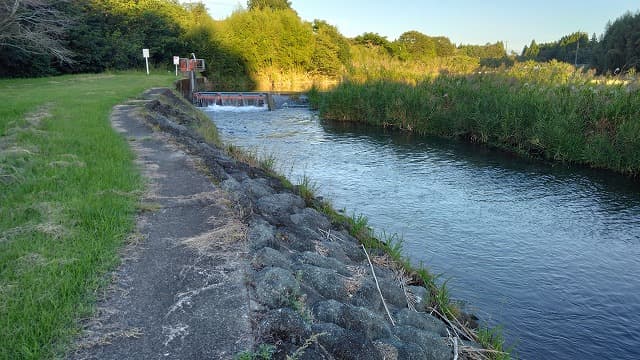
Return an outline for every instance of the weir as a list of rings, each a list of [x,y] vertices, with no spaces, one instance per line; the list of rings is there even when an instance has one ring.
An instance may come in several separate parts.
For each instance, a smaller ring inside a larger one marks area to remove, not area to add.
[[[270,110],[286,108],[308,108],[309,106],[307,95],[300,93],[282,93],[260,92],[222,92],[202,91],[200,92],[194,92],[191,97],[194,104],[199,107],[206,107],[214,105],[221,106],[242,107],[246,106],[261,107],[266,107]]]
[[[213,105],[226,106],[251,106],[260,107],[269,106],[269,110],[273,110],[273,106],[269,105],[269,94],[265,93],[251,92],[195,92],[193,95],[193,100],[196,105],[200,107],[205,107]]]

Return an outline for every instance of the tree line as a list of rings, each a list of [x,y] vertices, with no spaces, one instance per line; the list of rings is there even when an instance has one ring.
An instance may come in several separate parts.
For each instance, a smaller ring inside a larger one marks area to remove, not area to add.
[[[288,1],[278,0],[249,0],[247,10],[236,11],[226,20],[214,21],[202,3],[181,3],[176,0],[86,0],[64,1],[42,0],[0,0],[0,20],[0,37],[0,77],[40,76],[70,73],[99,72],[110,69],[117,70],[143,67],[142,48],[150,48],[150,62],[157,66],[169,66],[173,55],[187,56],[192,52],[214,65],[208,74],[221,79],[242,76],[249,82],[251,73],[271,65],[284,71],[296,69],[313,73],[336,75],[349,60],[349,43],[335,27],[324,21],[305,22],[301,20]]]
[[[543,62],[554,60],[595,68],[600,73],[611,73],[616,74],[620,72],[635,71],[640,70],[640,12],[633,13],[627,12],[613,22],[608,22],[605,28],[605,32],[598,38],[595,33],[590,36],[585,32],[577,32],[564,36],[557,41],[539,44],[534,40],[522,49],[521,58]]]
[[[366,33],[353,39],[345,38],[336,27],[322,20],[302,21],[288,0],[248,0],[246,9],[238,10],[222,21],[213,20],[202,3],[181,3],[176,0],[81,0],[69,1],[39,0],[0,0],[0,11],[10,15],[11,9],[17,9],[23,17],[16,16],[12,19],[14,28],[6,27],[0,20],[0,49],[0,77],[39,76],[140,68],[145,64],[141,54],[141,48],[150,48],[150,61],[152,65],[170,67],[170,58],[175,55],[186,56],[193,52],[210,64],[206,75],[224,87],[251,87],[253,75],[267,69],[284,72],[293,71],[316,75],[337,77],[350,71],[352,46],[384,47],[389,55],[402,61],[411,62],[429,61],[434,58],[460,55],[481,58],[496,58],[506,56],[502,43],[456,47],[446,36],[432,37],[416,31],[405,32],[396,40],[391,42],[376,33]],[[6,40],[4,36],[21,28],[24,34],[41,32],[41,40],[35,41],[26,37]],[[39,23],[33,23],[30,19],[38,12]]]
[[[96,72],[143,67],[142,48],[149,48],[153,66],[171,68],[172,55],[188,56],[192,52],[209,63],[207,75],[223,87],[252,87],[254,75],[262,71],[294,72],[333,77],[349,73],[353,66],[352,57],[355,47],[374,49],[388,58],[405,63],[447,63],[443,59],[455,59],[448,62],[474,65],[499,66],[514,60],[507,56],[503,42],[480,45],[456,45],[446,36],[431,36],[415,31],[407,31],[392,41],[376,33],[368,32],[351,39],[344,37],[336,27],[322,20],[303,21],[287,0],[248,0],[246,9],[237,10],[224,20],[216,21],[208,14],[203,3],[182,3],[177,0],[0,0],[0,77],[17,77]],[[538,44],[534,41],[523,49],[520,59],[543,61],[555,60],[595,67],[601,72],[638,68],[640,52],[640,13],[628,13],[607,26],[605,33],[598,38],[577,31],[555,42]]]
[[[399,36],[396,40],[390,42],[387,38],[376,33],[367,32],[354,38],[353,43],[359,45],[370,47],[382,47],[391,55],[406,61],[420,61],[429,60],[438,57],[448,57],[458,55],[468,56],[480,59],[500,59],[507,55],[503,42],[489,43],[482,45],[463,45],[457,46],[452,43],[450,39],[444,36],[430,36],[414,30],[405,32]]]

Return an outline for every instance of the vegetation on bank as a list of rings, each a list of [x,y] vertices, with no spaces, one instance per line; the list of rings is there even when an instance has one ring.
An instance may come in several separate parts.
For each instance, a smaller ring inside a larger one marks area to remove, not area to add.
[[[145,68],[141,48],[149,48],[151,67],[173,71],[172,56],[188,57],[192,53],[205,60],[208,66],[204,74],[216,90],[307,90],[314,83],[334,84],[346,77],[360,81],[384,78],[412,83],[441,74],[463,74],[511,66],[515,63],[530,60],[542,62],[554,60],[580,64],[604,73],[635,71],[640,68],[640,48],[635,46],[640,38],[640,13],[627,13],[608,25],[604,34],[598,37],[577,31],[551,43],[537,44],[534,40],[520,55],[508,54],[503,43],[499,41],[480,45],[456,44],[446,36],[435,36],[408,29],[393,41],[371,31],[350,39],[343,36],[336,27],[322,20],[303,21],[287,0],[248,0],[246,9],[239,8],[224,20],[213,20],[203,3],[168,0],[141,0],[133,2],[121,0],[35,1],[0,1],[0,9],[9,8],[0,38],[0,77],[27,77]]]
[[[118,250],[126,240],[134,223],[133,217],[143,184],[127,142],[110,127],[109,116],[113,106],[138,95],[145,89],[156,86],[170,86],[174,76],[138,73],[106,74],[63,77],[0,81],[0,218],[0,350],[0,359],[39,359],[60,356],[72,335],[76,333],[78,319],[91,313],[91,304],[97,295],[97,290],[107,282],[102,276],[119,262]]]
[[[191,53],[206,60],[207,70],[203,73],[218,90],[251,90],[259,86],[270,89],[275,86],[286,87],[303,78],[307,89],[314,81],[337,76],[349,61],[349,44],[335,27],[321,20],[310,22],[303,21],[285,1],[248,1],[248,10],[239,10],[223,21],[216,21],[207,12],[205,5],[199,2],[182,3],[172,0],[142,0],[133,2],[120,0],[90,0],[68,1],[38,0],[39,7],[34,10],[25,0],[17,0],[18,12],[6,20],[9,24],[33,30],[46,29],[51,22],[60,24],[59,31],[49,41],[66,50],[64,57],[57,56],[59,52],[31,43],[29,37],[19,38],[13,42],[0,42],[0,77],[30,77],[74,73],[101,72],[106,70],[143,69],[145,64],[141,49],[150,48],[149,61],[152,67],[173,72],[172,56],[190,57]],[[45,14],[32,25],[30,21],[32,13],[40,14],[39,9]],[[48,10],[55,10],[55,17],[49,14]]]
[[[515,66],[504,72],[468,75],[449,75],[421,81],[414,85],[394,81],[346,82],[326,93],[312,92],[310,97],[324,119],[361,122],[423,134],[463,138],[473,142],[494,146],[519,153],[554,160],[584,164],[592,167],[607,169],[637,177],[640,173],[640,85],[637,80],[610,84],[603,80],[599,81],[589,74],[574,71],[571,65],[554,62],[544,65],[531,62]]]
[[[609,21],[605,27],[605,32],[599,38],[595,33],[590,36],[584,32],[576,32],[562,37],[556,41],[539,44],[534,40],[522,49],[521,59],[533,60],[540,62],[555,60],[597,69],[601,73],[614,73],[631,71],[636,72],[640,67],[640,50],[637,45],[640,41],[640,12],[633,13],[627,12],[613,22]]]

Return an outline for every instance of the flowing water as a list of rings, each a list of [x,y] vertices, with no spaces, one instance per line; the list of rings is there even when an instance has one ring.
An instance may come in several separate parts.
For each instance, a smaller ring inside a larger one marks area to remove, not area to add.
[[[502,324],[508,343],[515,344],[518,357],[525,359],[640,359],[640,186],[618,175],[525,160],[460,142],[415,136],[358,126],[350,126],[320,121],[315,113],[302,109],[286,109],[270,112],[257,109],[234,109],[217,108],[206,110],[218,127],[225,141],[273,155],[278,159],[279,169],[295,183],[306,175],[316,182],[319,194],[332,201],[335,208],[365,214],[375,229],[403,235],[405,253],[416,265],[423,261],[434,273],[443,273],[453,296],[466,302],[468,308],[490,324]]]

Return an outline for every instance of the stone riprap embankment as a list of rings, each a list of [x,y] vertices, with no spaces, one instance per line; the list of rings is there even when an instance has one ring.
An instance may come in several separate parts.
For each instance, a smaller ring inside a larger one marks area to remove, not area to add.
[[[260,169],[232,159],[221,149],[204,141],[193,129],[193,108],[167,89],[152,89],[145,94],[146,102],[139,116],[149,127],[161,133],[196,161],[211,178],[216,191],[224,192],[227,206],[242,223],[242,237],[228,240],[228,231],[219,231],[219,237],[208,237],[209,241],[224,243],[226,253],[242,254],[241,259],[234,258],[234,263],[245,261],[245,266],[237,266],[233,269],[245,271],[241,285],[249,296],[235,298],[239,308],[248,308],[252,341],[242,341],[234,350],[237,356],[251,342],[254,349],[271,350],[273,358],[318,359],[454,359],[454,348],[445,323],[425,312],[423,301],[429,296],[426,288],[410,285],[386,255],[373,251],[370,261],[357,240],[350,235],[343,225],[332,223],[327,216],[308,206],[305,201],[279,179]],[[222,324],[210,323],[211,332],[224,331]],[[215,298],[207,307],[223,318],[212,321],[224,321],[224,316],[215,311]],[[207,321],[207,312],[197,313],[203,323]],[[372,266],[377,276],[381,297],[372,272]],[[216,342],[199,345],[216,348]],[[184,313],[185,309],[179,307],[172,313]],[[217,235],[214,221],[210,233]],[[234,357],[227,352],[222,358]],[[216,247],[216,243],[200,245]],[[238,281],[237,275],[228,281]],[[206,292],[193,295],[208,296]],[[188,325],[187,319],[180,322]]]

